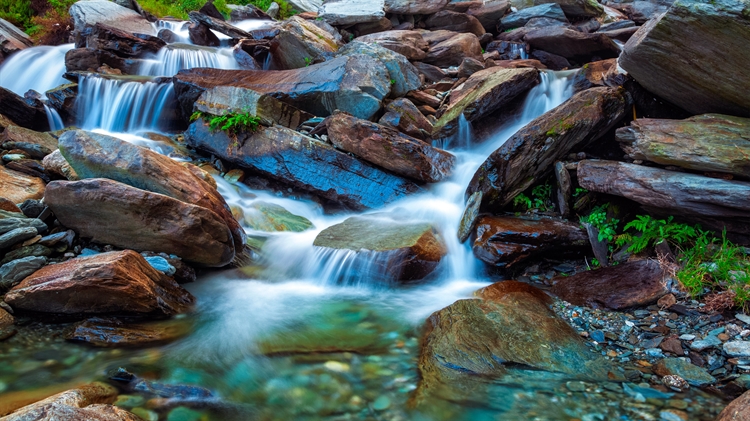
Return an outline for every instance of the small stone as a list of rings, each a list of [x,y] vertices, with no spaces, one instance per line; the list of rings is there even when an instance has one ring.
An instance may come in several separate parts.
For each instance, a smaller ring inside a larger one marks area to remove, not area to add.
[[[750,324],[750,316],[747,315],[743,313],[737,313],[735,316],[736,319],[746,324]]]
[[[325,368],[332,371],[339,372],[347,372],[350,370],[350,366],[347,364],[336,361],[327,361],[324,365]]]
[[[373,409],[374,409],[378,411],[382,411],[387,409],[391,406],[391,402],[389,398],[386,396],[379,396],[373,403]]]
[[[684,351],[682,347],[682,344],[680,340],[676,338],[668,338],[659,346],[663,351],[672,353],[680,356],[684,355]]]
[[[670,399],[667,401],[667,405],[673,408],[683,410],[688,408],[688,402],[684,400],[680,399]]]
[[[687,381],[679,376],[675,375],[667,375],[662,378],[662,384],[671,389],[678,392],[682,392],[688,389],[689,385]]]
[[[159,417],[157,413],[143,408],[138,407],[131,410],[131,412],[146,421],[158,421]]]
[[[724,352],[731,357],[736,357],[745,358],[750,357],[750,341],[733,341],[724,343],[723,348]]]
[[[678,410],[674,409],[668,409],[660,412],[659,416],[661,421],[684,421],[688,420],[688,414],[683,411]]]
[[[659,348],[650,348],[645,350],[645,354],[650,357],[663,357],[663,351]]]
[[[21,244],[22,247],[26,247],[34,244],[40,241],[42,237],[41,235],[36,235],[36,236],[29,239],[25,241]]]
[[[680,336],[679,339],[687,341],[691,341],[695,339],[696,337],[696,335],[690,334],[684,334]]]
[[[617,352],[613,350],[608,350],[606,354],[607,356],[612,357],[617,357]]]
[[[676,304],[676,297],[672,294],[671,293],[662,297],[657,301],[657,305],[661,308],[668,308],[675,304]]]
[[[725,334],[727,333],[722,333],[717,335],[717,338],[723,342],[726,342],[728,339],[729,341],[729,335]]]
[[[234,169],[229,171],[222,177],[226,180],[231,183],[238,183],[244,180],[245,176],[245,172],[239,169]]]
[[[720,340],[715,336],[708,336],[702,340],[694,341],[690,346],[691,349],[695,351],[702,351],[706,349],[718,346],[722,344],[721,340]]]
[[[605,336],[604,332],[600,330],[597,330],[590,333],[590,335],[591,339],[597,342],[602,343],[605,341]]]
[[[566,383],[566,385],[567,389],[573,392],[584,392],[586,389],[586,385],[584,382],[578,381],[570,381]]]
[[[22,228],[17,228],[5,233],[5,234],[0,235],[0,250],[5,249],[19,243],[31,238],[35,237],[38,233],[36,228],[32,227],[24,227]]]

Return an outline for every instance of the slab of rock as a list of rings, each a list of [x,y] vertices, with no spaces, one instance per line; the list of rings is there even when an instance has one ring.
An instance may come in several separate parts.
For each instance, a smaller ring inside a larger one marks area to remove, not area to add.
[[[451,176],[456,157],[446,151],[433,147],[425,142],[401,133],[394,129],[347,115],[343,113],[336,113],[331,118],[328,124],[328,135],[331,142],[336,148],[352,153],[369,162],[384,168],[396,174],[420,181],[434,183]]]
[[[340,56],[323,63],[299,69],[279,71],[227,70],[201,68],[181,71],[174,77],[175,91],[183,110],[192,110],[192,106],[204,90],[216,86],[229,86],[246,88],[270,95],[298,108],[318,116],[328,116],[336,109],[347,112],[359,118],[369,119],[381,109],[381,102],[390,92],[391,87],[388,70],[380,61],[364,55]]]
[[[22,228],[17,228],[0,235],[0,250],[6,249],[14,245],[22,242],[28,239],[35,237],[38,233],[36,228],[32,227],[26,227]]]
[[[218,47],[221,45],[221,41],[207,25],[197,22],[191,22],[188,27],[189,40],[192,44],[210,47]]]
[[[367,43],[354,41],[347,44],[338,51],[338,55],[345,55],[360,54],[369,56],[380,61],[388,70],[390,76],[391,90],[390,97],[403,97],[410,91],[418,89],[422,85],[419,76],[419,71],[408,60],[405,56],[374,43]]]
[[[415,223],[399,222],[388,217],[378,216],[366,216],[364,217],[350,217],[341,223],[327,228],[320,232],[313,243],[316,247],[344,250],[360,251],[364,250],[377,253],[380,258],[376,258],[390,279],[401,281],[414,281],[422,279],[433,272],[447,252],[447,248],[441,236],[433,226],[427,223]]]
[[[272,203],[257,201],[250,206],[243,209],[243,219],[247,226],[255,230],[269,232],[280,232],[284,231],[295,232],[301,232],[313,228],[313,224],[307,219],[301,216],[293,214],[283,207]]]
[[[194,297],[180,286],[171,278],[152,268],[141,255],[131,250],[125,250],[72,259],[65,262],[47,266],[28,277],[6,294],[5,301],[15,309],[38,312],[62,314],[97,314],[118,313],[136,315],[174,315],[188,310],[194,301]]]
[[[700,171],[727,173],[750,179],[750,119],[716,114],[705,114],[682,120],[650,119],[639,119],[632,122],[630,126],[617,129],[616,138],[630,158],[638,160],[646,160],[667,166],[675,166]]]
[[[399,98],[389,103],[386,107],[386,111],[379,121],[380,124],[392,127],[410,136],[424,140],[431,138],[433,126],[410,100],[405,98]]]
[[[140,62],[137,60],[125,59],[107,51],[98,50],[90,48],[75,48],[68,51],[65,56],[65,64],[68,72],[81,71],[93,71],[105,65],[113,69],[117,69],[126,74],[131,74],[136,73]]]
[[[11,54],[26,48],[31,47],[33,43],[29,36],[6,20],[0,18],[0,63]]]
[[[582,305],[597,308],[606,308],[616,310],[621,310],[632,307],[649,305],[655,302],[662,296],[669,292],[667,287],[668,275],[658,262],[650,260],[641,260],[579,273],[568,277],[559,277],[553,278],[554,286],[551,293],[575,305]]]
[[[410,15],[428,15],[436,13],[444,9],[449,0],[385,0],[384,4],[385,12],[388,13]]]
[[[262,127],[254,133],[240,133],[234,138],[221,131],[211,132],[204,120],[200,119],[191,125],[185,133],[185,140],[190,146],[210,152],[228,161],[257,172],[265,176],[312,193],[354,209],[377,208],[421,190],[416,184],[378,169],[334,148],[328,144],[281,127]]]
[[[687,381],[691,386],[698,387],[704,387],[715,383],[716,379],[712,376],[704,369],[694,365],[689,362],[679,358],[666,358],[659,361],[653,368],[654,373],[660,376],[675,375],[680,377]]]
[[[550,3],[559,5],[567,17],[573,20],[579,20],[585,18],[592,18],[604,15],[604,11],[603,6],[599,4],[596,0],[534,0],[534,5],[546,4]]]
[[[552,170],[555,162],[577,148],[582,148],[600,137],[621,120],[629,109],[629,99],[620,90],[612,88],[593,88],[577,94],[561,105],[529,123],[515,134],[488,158],[476,172],[466,191],[467,198],[477,191],[483,191],[482,208],[488,210],[500,210],[509,203],[517,194],[522,192]]]
[[[385,16],[384,6],[384,0],[327,0],[319,9],[318,17],[330,24],[344,26],[354,24],[378,21]]]
[[[244,38],[254,38],[252,34],[224,21],[204,14],[198,11],[192,11],[187,13],[192,21],[204,25],[213,30],[223,34],[231,38],[241,39]]]
[[[271,40],[271,55],[277,69],[281,70],[302,68],[308,66],[312,60],[321,57],[332,57],[342,44],[330,33],[320,28],[310,21],[301,18],[294,15],[282,24],[278,35]]]
[[[54,151],[43,159],[42,164],[45,168],[45,171],[49,174],[57,176],[57,177],[71,181],[75,181],[79,179],[78,176],[68,162],[67,162],[58,149]]]
[[[529,44],[532,48],[541,50],[570,59],[575,59],[579,61],[590,61],[591,56],[596,56],[602,58],[613,58],[618,56],[620,51],[619,47],[607,36],[601,33],[585,33],[563,27],[543,27],[528,32],[524,37],[524,41]]]
[[[538,72],[534,69],[507,69],[492,67],[474,73],[459,87],[452,91],[449,106],[434,125],[433,137],[437,139],[446,138],[455,133],[458,127],[459,117],[462,115],[470,122],[487,117],[488,115],[506,105],[521,94],[526,92],[540,82]]]
[[[712,3],[706,3],[694,0],[678,0],[666,14],[645,24],[625,45],[619,64],[647,90],[693,114],[710,113],[720,113],[750,118],[750,98],[746,93],[746,79],[737,77],[747,66],[746,48],[750,38],[750,17],[747,12],[747,3],[741,0],[724,0]],[[701,66],[691,66],[684,63],[701,63]]]
[[[46,232],[47,228],[46,224],[41,220],[34,218],[27,218],[20,214],[16,217],[8,217],[4,215],[0,218],[0,235],[16,229],[23,228],[32,227],[36,229],[38,233]]]
[[[431,46],[426,57],[421,61],[440,67],[459,66],[465,57],[481,60],[482,56],[482,49],[478,39],[474,34],[468,33],[461,33],[450,37],[443,41]]]
[[[6,291],[20,282],[25,278],[44,266],[47,262],[46,258],[42,256],[30,256],[21,259],[17,259],[0,266],[0,291]]]
[[[410,60],[421,60],[425,58],[429,46],[418,31],[406,30],[393,30],[361,36],[353,40],[368,43],[373,43],[403,55]]]
[[[119,56],[126,58],[140,58],[147,54],[157,54],[161,48],[167,45],[164,41],[154,36],[143,34],[135,34],[101,23],[96,23],[95,25],[86,27],[80,30],[77,34],[75,48],[90,48],[107,51]]]
[[[139,347],[166,344],[182,337],[189,333],[189,325],[179,320],[172,320],[144,323],[125,323],[115,318],[91,318],[76,325],[73,331],[66,336],[67,340],[86,343],[98,347]]]
[[[7,167],[0,165],[0,197],[3,197],[15,203],[21,203],[28,199],[40,199],[44,196],[45,184],[40,178],[30,176],[7,168]]]
[[[142,190],[111,180],[94,178],[75,182],[63,181],[54,181],[48,185],[44,201],[63,225],[74,230],[82,237],[89,238],[98,243],[144,251],[153,251],[176,255],[187,261],[204,266],[221,267],[231,262],[235,254],[232,234],[224,220],[212,210],[180,201],[167,196]]]
[[[750,391],[747,391],[739,397],[732,401],[718,416],[715,421],[750,421]]]
[[[93,26],[100,23],[131,33],[151,35],[156,35],[154,28],[149,21],[138,13],[128,8],[117,5],[116,3],[105,0],[88,0],[74,3],[69,10],[76,31],[81,31],[88,26]]]
[[[468,32],[480,37],[485,34],[485,29],[478,19],[468,14],[455,12],[447,10],[443,10],[428,17],[424,22],[427,29],[434,30],[446,30],[458,32]]]
[[[557,4],[553,3],[549,3],[523,9],[516,12],[513,12],[503,17],[498,25],[500,27],[504,30],[523,27],[531,20],[537,18],[544,18],[566,23],[567,23],[567,19],[561,7]]]
[[[732,341],[723,343],[723,349],[725,353],[731,357],[736,357],[745,359],[750,357],[750,341]]]
[[[2,114],[16,124],[22,127],[33,130],[40,131],[49,130],[49,125],[43,105],[38,99],[30,99],[24,98],[0,86],[0,101],[3,105],[2,110]]]
[[[487,0],[489,1],[475,2],[469,2],[473,4],[467,9],[466,13],[476,18],[483,26],[486,32],[497,33],[497,25],[502,17],[505,16],[510,7],[510,2],[506,0]]]
[[[56,138],[45,132],[39,132],[23,128],[18,126],[10,125],[5,130],[0,137],[0,147],[7,150],[16,149],[23,149],[23,147],[18,147],[19,144],[31,144],[43,147],[38,151],[50,151],[39,158],[31,157],[35,159],[41,159],[48,154],[57,149],[58,142]]]

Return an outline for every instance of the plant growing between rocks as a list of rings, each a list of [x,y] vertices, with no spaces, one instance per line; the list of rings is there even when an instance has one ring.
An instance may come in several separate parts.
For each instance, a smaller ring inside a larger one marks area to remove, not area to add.
[[[219,130],[227,132],[234,141],[233,146],[237,147],[237,134],[244,132],[252,132],[258,129],[260,122],[260,118],[247,112],[241,113],[229,113],[221,116],[217,116],[199,111],[195,111],[190,118],[191,122],[202,118],[208,125],[212,132]]]

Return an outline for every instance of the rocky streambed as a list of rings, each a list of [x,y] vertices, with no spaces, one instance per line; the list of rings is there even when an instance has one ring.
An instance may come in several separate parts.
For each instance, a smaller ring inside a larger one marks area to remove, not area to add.
[[[714,2],[468,1],[290,1],[300,14],[278,22],[275,10],[233,5],[228,19],[210,2],[190,14],[190,21],[158,20],[138,4],[91,0],[72,5],[71,45],[37,46],[8,22],[0,25],[0,419],[184,420],[313,419],[350,420],[724,420],[750,417],[745,391],[750,387],[750,317],[743,311],[750,271],[750,103],[742,92],[749,84],[743,47],[750,38],[746,2]],[[702,275],[685,280],[687,268]]]

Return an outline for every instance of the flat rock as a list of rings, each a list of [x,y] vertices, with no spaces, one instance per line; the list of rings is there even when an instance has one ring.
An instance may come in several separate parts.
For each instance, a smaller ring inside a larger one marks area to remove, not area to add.
[[[742,0],[721,0],[713,3],[693,0],[678,0],[666,13],[642,26],[623,48],[619,64],[647,90],[693,114],[719,113],[750,118],[750,98],[746,93],[746,78],[736,77],[747,69],[747,57],[745,53],[750,37],[750,16],[747,12],[747,3]],[[684,63],[701,63],[701,66],[691,66]]]
[[[652,304],[662,296],[668,293],[667,283],[668,279],[658,262],[650,260],[642,260],[578,273],[567,277],[560,276],[553,278],[554,285],[551,292],[560,298],[576,305],[583,305],[595,308],[606,308],[614,310],[619,310]]]
[[[327,228],[320,232],[313,243],[316,247],[341,250],[368,251],[368,258],[374,258],[379,262],[388,277],[393,280],[406,281],[413,281],[422,279],[431,273],[447,253],[447,248],[437,230],[428,223],[417,223],[399,222],[389,217],[381,216],[351,217],[341,223]]]
[[[217,267],[223,266],[231,262],[235,255],[235,250],[232,233],[223,219],[212,210],[180,201],[164,195],[143,190],[118,182],[106,179],[95,178],[78,181],[54,181],[49,184],[45,196],[45,202],[64,226],[74,230],[82,237],[91,238],[94,242],[143,251],[152,251],[173,254],[199,265]]]
[[[408,60],[404,55],[396,52],[374,43],[366,43],[358,41],[354,41],[347,44],[338,51],[338,55],[343,55],[360,54],[369,56],[378,60],[385,66],[388,71],[390,76],[391,90],[390,96],[396,98],[405,96],[407,92],[418,89],[422,85],[419,76],[419,71]]]
[[[701,340],[697,340],[693,341],[690,345],[690,349],[694,351],[698,351],[699,352],[711,348],[717,347],[722,345],[722,341],[718,337],[713,335],[710,335],[705,337],[705,338]]]
[[[591,56],[596,56],[602,58],[614,58],[618,56],[620,51],[619,47],[606,35],[601,33],[585,33],[563,27],[543,27],[528,32],[524,37],[524,41],[533,48],[541,50],[564,57],[568,59],[575,59],[579,61],[590,61]]]
[[[715,383],[716,379],[712,376],[704,369],[694,365],[689,362],[679,358],[664,358],[654,365],[653,370],[659,376],[675,375],[680,377],[687,381],[691,386],[698,387],[704,387]]]
[[[408,30],[392,30],[361,36],[353,40],[366,43],[373,43],[403,55],[410,60],[423,60],[426,56],[426,52],[429,48],[428,44],[423,38],[419,31]]]
[[[180,320],[171,320],[143,323],[123,323],[117,319],[91,318],[77,324],[72,332],[65,336],[67,340],[86,343],[98,347],[137,347],[161,345],[171,342],[189,333],[189,325]]]
[[[331,118],[328,124],[328,135],[331,142],[336,148],[352,153],[369,162],[384,168],[396,174],[423,182],[438,182],[450,176],[455,162],[455,157],[446,151],[436,148],[423,141],[401,133],[394,129],[347,115],[343,113],[336,113]]]
[[[21,228],[32,227],[36,229],[40,233],[41,233],[47,230],[47,225],[41,220],[34,218],[27,218],[22,215],[24,214],[19,214],[18,217],[6,217],[0,216],[0,236],[10,231]]]
[[[449,0],[385,0],[384,4],[385,12],[387,13],[411,15],[419,14],[424,15],[428,15],[436,13],[444,9]]]
[[[23,173],[9,169],[5,166],[0,165],[0,196],[15,203],[21,203],[28,199],[40,199],[44,196],[45,184],[40,178],[29,176]]]
[[[131,33],[151,35],[156,35],[154,28],[149,21],[138,13],[128,8],[117,5],[116,3],[104,0],[88,0],[75,2],[69,10],[76,31],[81,31],[88,26],[93,26],[100,23]]]
[[[173,315],[188,310],[194,301],[194,297],[180,286],[171,278],[152,268],[141,255],[131,250],[103,253],[90,256],[77,258],[45,267],[28,277],[6,294],[5,301],[15,309],[38,312],[61,314],[97,314],[118,313],[136,315]]]
[[[0,19],[0,63],[11,54],[26,48],[30,47],[34,44],[27,34],[4,19]]]
[[[47,262],[46,257],[40,257],[31,256],[20,259],[17,259],[0,266],[0,291],[4,291],[12,287],[20,282],[25,278],[44,266]]]
[[[0,87],[0,101],[3,105],[2,114],[17,125],[29,129],[39,131],[49,130],[49,125],[43,105],[38,99],[30,99],[24,98],[7,89]]]
[[[502,18],[498,26],[501,26],[505,30],[523,27],[531,20],[537,18],[544,18],[567,23],[567,19],[561,7],[555,3],[549,3],[547,4],[543,4],[519,10],[519,11],[510,13]]]
[[[426,28],[432,30],[446,30],[464,33],[464,32],[471,33],[479,37],[485,34],[485,29],[479,20],[473,16],[465,13],[460,13],[447,10],[443,10],[432,15],[424,21]]]
[[[95,24],[78,30],[75,48],[91,48],[110,52],[116,55],[126,58],[141,58],[146,55],[158,53],[161,48],[166,46],[166,42],[154,36],[145,34],[133,34],[127,31],[99,22]]]
[[[277,69],[293,69],[302,68],[310,65],[310,61],[319,57],[331,58],[336,51],[341,47],[341,42],[334,37],[331,33],[317,26],[313,22],[294,16],[284,22],[279,29],[279,34],[271,40],[271,56]]]
[[[426,118],[410,100],[405,98],[399,98],[387,104],[385,114],[379,119],[379,124],[392,127],[407,135],[420,139],[425,140],[431,139],[431,135],[433,128],[432,124]]]
[[[339,25],[343,26],[360,23],[373,22],[385,17],[384,4],[384,0],[328,0],[320,7],[318,15],[323,20],[332,25]]]
[[[0,235],[0,250],[6,249],[16,244],[24,241],[31,238],[35,237],[38,233],[36,228],[32,227],[26,227],[22,228],[17,228]]]
[[[567,17],[573,20],[579,20],[585,18],[594,18],[604,15],[604,8],[595,0],[534,0],[534,4],[537,5],[550,3],[559,5]]]
[[[731,341],[723,343],[723,349],[725,353],[731,357],[746,358],[750,357],[750,341]]]
[[[441,67],[459,66],[465,57],[480,59],[482,58],[482,48],[476,35],[469,33],[462,33],[451,37],[443,41],[431,46],[426,57],[422,60],[426,63]]]
[[[313,224],[308,219],[290,212],[282,206],[268,202],[256,201],[250,206],[242,209],[243,215],[243,219],[247,226],[255,230],[269,232],[301,232],[313,228]]]
[[[40,146],[48,152],[45,155],[56,149],[58,144],[57,139],[48,133],[44,132],[39,132],[30,130],[19,126],[9,125],[0,136],[0,147],[7,149],[19,149],[17,144],[31,144]],[[41,159],[45,156],[38,158],[34,157],[34,159]]]

